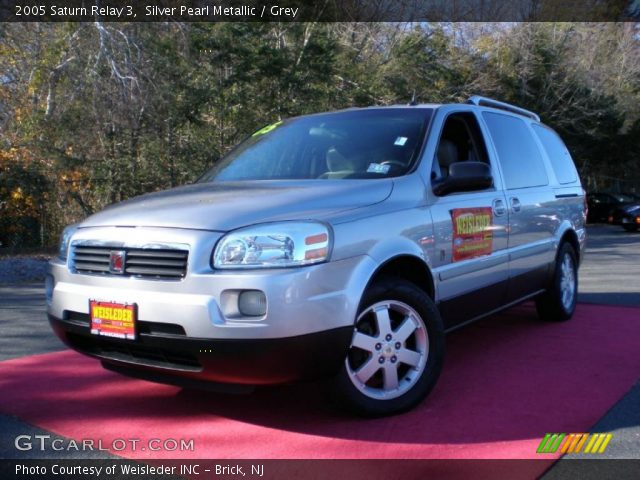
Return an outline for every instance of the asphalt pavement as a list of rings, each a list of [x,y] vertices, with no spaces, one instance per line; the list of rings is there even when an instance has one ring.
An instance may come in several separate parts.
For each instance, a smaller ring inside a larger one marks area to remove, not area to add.
[[[579,271],[579,302],[635,307],[640,307],[640,232],[630,233],[617,226],[596,224],[589,226],[586,253]],[[614,440],[598,458],[615,459],[640,459],[640,381],[591,428],[589,432],[612,432]],[[576,462],[585,456],[573,454],[565,456],[552,467],[543,478],[547,480],[563,479],[568,477],[585,479],[618,478],[626,477],[626,463]],[[640,371],[640,350],[637,363]],[[640,321],[640,310],[637,320]]]
[[[579,288],[579,302],[640,307],[640,233],[627,233],[622,228],[605,225],[589,226],[587,252],[580,267]],[[43,286],[37,282],[24,284],[0,286],[0,361],[25,356],[57,351],[65,348],[51,331],[46,319]],[[640,382],[592,427],[591,432],[612,432],[616,441],[611,443],[604,455],[608,458],[640,458]],[[0,414],[0,429],[2,441],[0,445],[0,458],[17,458],[13,444],[6,441],[20,434],[29,433],[39,429],[16,418]],[[565,463],[571,461],[570,457],[565,457],[547,473],[548,478],[561,478]]]
[[[8,286],[0,286],[0,361],[23,356],[51,352],[63,349],[64,345],[52,332],[46,320],[44,290],[43,284],[37,283]]]
[[[603,225],[597,224],[588,227],[587,249],[579,273],[579,301],[584,302],[625,306],[640,306],[640,232],[630,233],[617,226]]]

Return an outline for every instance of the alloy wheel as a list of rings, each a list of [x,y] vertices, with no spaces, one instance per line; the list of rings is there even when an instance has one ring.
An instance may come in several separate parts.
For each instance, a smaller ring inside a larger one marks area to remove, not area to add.
[[[418,313],[407,304],[394,300],[375,303],[365,310],[358,317],[349,353],[346,360],[347,373],[354,386],[368,397],[380,400],[386,400],[399,397],[412,388],[420,377],[426,365],[429,353],[429,337],[423,321]]]
[[[567,311],[570,310],[573,304],[575,295],[576,287],[575,271],[572,259],[569,253],[565,253],[561,266],[561,272],[560,287],[562,304]]]

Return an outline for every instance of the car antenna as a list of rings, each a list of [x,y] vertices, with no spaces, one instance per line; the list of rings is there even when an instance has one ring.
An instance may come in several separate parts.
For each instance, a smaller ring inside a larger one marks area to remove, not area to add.
[[[413,92],[412,97],[408,105],[413,106],[417,105],[416,92],[414,88]]]

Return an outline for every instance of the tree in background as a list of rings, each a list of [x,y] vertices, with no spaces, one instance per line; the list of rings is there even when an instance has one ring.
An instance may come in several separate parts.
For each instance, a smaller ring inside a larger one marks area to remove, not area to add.
[[[419,102],[460,102],[474,93],[515,103],[540,113],[543,121],[559,131],[566,140],[583,178],[591,188],[602,187],[606,175],[631,181],[640,177],[640,30],[636,24],[532,23],[519,24],[293,23],[222,23],[200,24],[158,23],[97,23],[7,24],[0,33],[0,232],[0,242],[19,245],[53,245],[63,225],[76,221],[108,204],[140,194],[191,182],[240,140],[262,126],[286,117],[345,107],[407,103],[415,96]]]

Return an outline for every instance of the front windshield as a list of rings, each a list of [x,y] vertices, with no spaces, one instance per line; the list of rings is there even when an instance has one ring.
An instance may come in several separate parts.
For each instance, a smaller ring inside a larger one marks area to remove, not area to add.
[[[274,123],[259,130],[224,157],[198,181],[200,182],[287,179],[363,179],[388,177],[406,174],[416,161],[432,110],[424,108],[388,108],[377,109],[353,110],[301,117]]]

